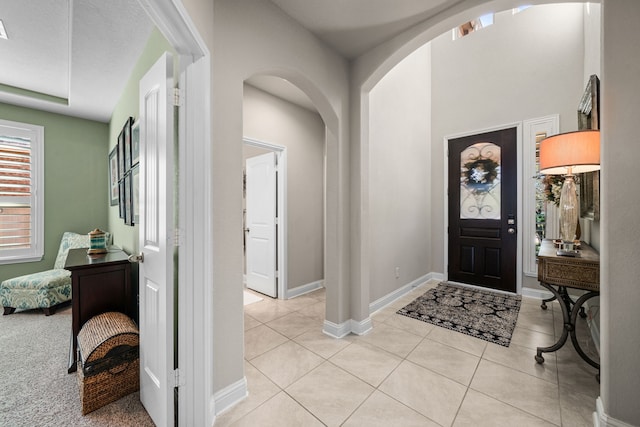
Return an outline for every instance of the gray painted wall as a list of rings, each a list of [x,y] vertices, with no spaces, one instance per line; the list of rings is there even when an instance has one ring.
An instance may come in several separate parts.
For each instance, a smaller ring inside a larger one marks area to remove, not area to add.
[[[323,217],[324,207],[324,151],[325,129],[324,123],[318,114],[264,92],[252,86],[244,84],[243,128],[245,137],[256,140],[287,147],[287,180],[288,258],[287,262],[288,290],[324,279],[323,263],[324,239]],[[246,147],[245,158],[256,155],[253,147]],[[258,150],[257,154],[262,154],[264,150]]]
[[[637,112],[640,108],[640,98],[637,91],[640,72],[640,57],[637,52],[640,38],[633,25],[640,16],[640,3],[636,0],[606,0],[603,6],[602,59],[602,81],[601,202],[601,344],[601,395],[605,414],[630,425],[640,425],[640,406],[637,401],[640,388],[640,370],[638,366],[638,356],[640,352],[640,334],[637,329],[640,322],[640,287],[638,281],[640,274],[640,230],[637,217],[640,210],[640,199],[636,185],[637,165],[640,154],[637,127]],[[601,418],[601,425],[619,425],[612,422],[605,424]]]
[[[510,11],[497,14],[493,25],[458,40],[452,40],[450,31],[432,41],[432,76],[433,82],[431,150],[432,158],[432,187],[433,201],[444,200],[444,145],[442,141],[445,136],[466,132],[480,131],[485,128],[560,113],[560,132],[577,130],[576,109],[584,89],[583,76],[584,71],[583,4],[537,5],[513,16]],[[446,236],[444,228],[444,209],[434,209],[432,220],[433,232],[431,266],[432,271],[443,271],[444,259],[443,246]],[[524,277],[523,286],[537,287],[537,280]],[[534,153],[525,153],[528,157]]]
[[[430,81],[430,45],[426,45],[413,53],[386,75],[370,93],[370,153],[369,190],[371,235],[370,270],[370,298],[372,302],[429,273],[431,240],[430,219],[432,206],[441,204],[431,198],[431,158],[429,149],[431,92]],[[400,270],[396,278],[396,267]]]

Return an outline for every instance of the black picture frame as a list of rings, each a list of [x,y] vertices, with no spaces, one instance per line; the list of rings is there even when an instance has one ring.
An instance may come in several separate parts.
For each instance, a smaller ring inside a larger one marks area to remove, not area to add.
[[[119,201],[119,197],[118,174],[119,174],[118,167],[119,169],[118,160],[118,150],[116,145],[111,151],[109,155],[109,194],[110,206],[118,205]]]
[[[131,171],[125,175],[124,182],[124,198],[125,212],[124,221],[126,225],[133,226],[132,196],[131,177]]]
[[[131,129],[133,121],[133,117],[129,117],[125,122],[122,130],[124,145],[124,163],[125,173],[131,169],[132,163],[131,138]]]
[[[139,120],[132,125],[131,130],[131,162],[132,168],[139,163],[140,149],[140,141],[139,124]]]
[[[124,184],[125,186],[125,181],[126,180],[122,179],[118,182],[119,194],[119,217],[121,218],[125,218],[125,191]]]
[[[140,220],[139,217],[140,210],[139,201],[139,197],[140,179],[139,168],[137,165],[132,168],[131,174],[132,178],[131,182],[131,186],[132,202],[131,200],[132,208],[132,225],[138,224]]]
[[[124,135],[122,131],[121,131],[118,137],[117,147],[118,149],[118,181],[123,179],[126,172],[125,165],[125,161],[124,150],[125,146],[124,141]]]

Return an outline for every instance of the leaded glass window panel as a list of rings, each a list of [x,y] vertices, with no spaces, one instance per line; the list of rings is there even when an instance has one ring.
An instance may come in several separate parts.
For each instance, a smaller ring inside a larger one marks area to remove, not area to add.
[[[461,154],[460,187],[460,219],[500,219],[501,213],[501,147],[489,142],[479,142],[467,147]]]

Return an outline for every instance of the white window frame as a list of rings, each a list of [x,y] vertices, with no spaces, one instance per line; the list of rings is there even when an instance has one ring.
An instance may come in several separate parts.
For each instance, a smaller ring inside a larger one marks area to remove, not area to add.
[[[31,207],[32,244],[30,248],[24,249],[16,249],[0,250],[0,265],[9,264],[41,261],[44,254],[44,127],[35,125],[5,120],[0,119],[0,133],[17,137],[29,138],[31,142],[31,169],[32,177],[31,184],[32,188],[31,195],[28,199]],[[0,197],[0,202],[5,202],[4,198]]]
[[[541,133],[551,136],[559,133],[559,113],[547,116],[526,120],[523,121],[523,148],[524,154],[523,179],[525,183],[524,192],[524,207],[523,205],[524,217],[520,227],[523,235],[524,275],[531,277],[537,277],[537,262],[535,246],[535,228],[536,224],[535,205],[536,196],[534,180],[537,175],[536,158],[535,154],[536,150],[536,134]]]

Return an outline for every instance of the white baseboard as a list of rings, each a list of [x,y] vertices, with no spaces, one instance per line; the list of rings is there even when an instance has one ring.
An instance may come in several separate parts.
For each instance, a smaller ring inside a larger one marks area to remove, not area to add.
[[[361,321],[357,321],[352,319],[350,320],[351,326],[351,332],[357,335],[364,335],[372,330],[373,326],[371,318],[367,316],[367,318]]]
[[[248,396],[248,390],[246,377],[243,377],[242,379],[234,383],[215,393],[213,397],[213,405],[217,411],[216,415],[219,415],[232,407]]]
[[[609,416],[605,413],[604,408],[601,398],[602,397],[598,397],[596,401],[596,412],[593,413],[593,419],[594,427],[633,427],[632,425],[622,421],[616,419]]]
[[[539,299],[547,299],[552,297],[554,295],[549,291],[541,288],[539,289],[531,288],[527,287],[523,287],[522,290],[522,295],[523,297],[527,297]]]
[[[320,289],[324,287],[324,280],[320,280],[303,285],[299,286],[298,287],[286,290],[286,294],[285,299],[288,299],[297,297],[314,291]]]
[[[324,320],[323,333],[337,339],[342,338],[351,333],[358,335],[364,335],[373,329],[373,325],[370,318],[367,318],[361,321],[358,321],[351,319],[340,324],[336,324],[328,320]]]
[[[323,333],[332,337],[340,339],[351,333],[351,320],[338,324],[332,322],[325,319],[323,326]]]
[[[438,273],[429,273],[405,285],[369,304],[369,313],[372,314],[381,309],[387,306],[411,291],[415,288],[420,286],[429,280],[433,279],[437,279],[434,275],[443,276]]]

